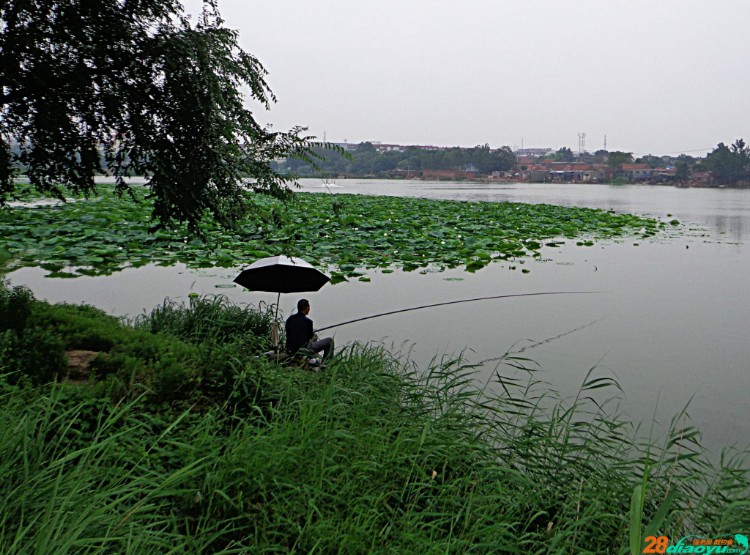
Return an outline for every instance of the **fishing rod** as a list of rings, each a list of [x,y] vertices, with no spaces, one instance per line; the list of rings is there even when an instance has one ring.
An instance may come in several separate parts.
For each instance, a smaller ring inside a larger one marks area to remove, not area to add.
[[[318,332],[353,323],[395,314],[435,307],[462,303],[491,300],[520,297],[551,295],[580,294],[595,294],[599,291],[556,291],[554,292],[543,292],[516,294],[511,294],[481,297],[443,302],[396,310],[358,318],[317,329],[316,332]]]

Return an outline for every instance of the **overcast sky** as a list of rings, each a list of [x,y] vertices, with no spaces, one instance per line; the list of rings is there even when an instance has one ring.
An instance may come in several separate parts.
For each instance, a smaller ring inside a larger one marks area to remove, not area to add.
[[[750,142],[750,0],[218,0],[227,27],[239,30],[241,47],[258,57],[269,73],[268,82],[279,100],[268,113],[256,109],[258,119],[282,131],[296,125],[308,126],[310,134],[335,142],[379,141],[384,143],[471,146],[480,144],[578,149],[578,133],[586,133],[585,148],[592,152],[603,147],[606,134],[608,150],[623,150],[641,154],[703,154],[721,142],[730,143],[741,136]],[[184,0],[189,11],[194,11],[200,0]]]

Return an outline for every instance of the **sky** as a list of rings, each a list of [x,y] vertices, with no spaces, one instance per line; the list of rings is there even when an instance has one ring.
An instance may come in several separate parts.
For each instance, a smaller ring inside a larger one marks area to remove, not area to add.
[[[487,143],[493,148],[579,148],[579,133],[585,133],[585,149],[592,152],[605,147],[641,155],[689,154],[701,156],[721,142],[729,144],[739,138],[750,139],[750,0],[217,0],[226,26],[238,31],[240,47],[256,56],[268,71],[267,80],[278,101],[268,111],[249,103],[258,120],[282,131],[297,125],[306,126],[310,135],[333,142],[372,142],[469,147]],[[196,14],[201,0],[184,0],[187,12]]]

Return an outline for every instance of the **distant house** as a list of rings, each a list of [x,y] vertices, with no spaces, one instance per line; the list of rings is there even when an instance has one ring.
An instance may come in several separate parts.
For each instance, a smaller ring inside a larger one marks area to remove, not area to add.
[[[655,168],[652,175],[651,182],[656,183],[669,183],[675,181],[677,176],[677,171],[676,167],[672,166],[667,167]]]
[[[437,180],[470,179],[476,179],[477,175],[475,172],[456,170],[433,170],[425,169],[417,172],[420,178],[428,180]]]
[[[353,152],[357,150],[358,144],[345,142],[343,143],[330,143],[342,149],[347,152]]]
[[[503,179],[513,177],[513,172],[511,171],[502,171],[496,170],[491,172],[491,178],[494,179]]]
[[[381,154],[387,152],[405,152],[407,147],[395,144],[391,144],[373,143],[373,145],[376,151]]]
[[[612,178],[612,170],[606,164],[591,164],[560,162],[546,160],[531,164],[516,164],[516,176],[525,181],[535,182],[596,183],[606,182]]]
[[[446,147],[442,147],[431,145],[411,145],[410,148],[413,148],[419,150],[432,151],[447,150],[447,148]]]
[[[601,167],[589,164],[577,163],[558,163],[545,164],[547,170],[549,179],[553,181],[570,182],[593,183],[602,181],[606,176]]]
[[[645,181],[650,179],[653,175],[654,171],[648,164],[642,163],[623,163],[620,169],[617,173],[618,177],[624,177],[632,181]]]
[[[522,149],[518,149],[513,153],[518,157],[526,157],[537,158],[546,156],[555,152],[549,148],[524,148]]]

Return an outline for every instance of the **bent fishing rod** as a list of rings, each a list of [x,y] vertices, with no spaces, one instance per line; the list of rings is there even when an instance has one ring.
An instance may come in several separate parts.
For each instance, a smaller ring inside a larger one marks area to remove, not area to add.
[[[542,292],[500,295],[457,300],[437,303],[402,309],[366,316],[324,327],[315,330],[316,333],[333,328],[358,322],[390,315],[429,308],[471,302],[501,299],[523,297],[553,295],[597,294],[600,291],[556,291],[552,292]]]

